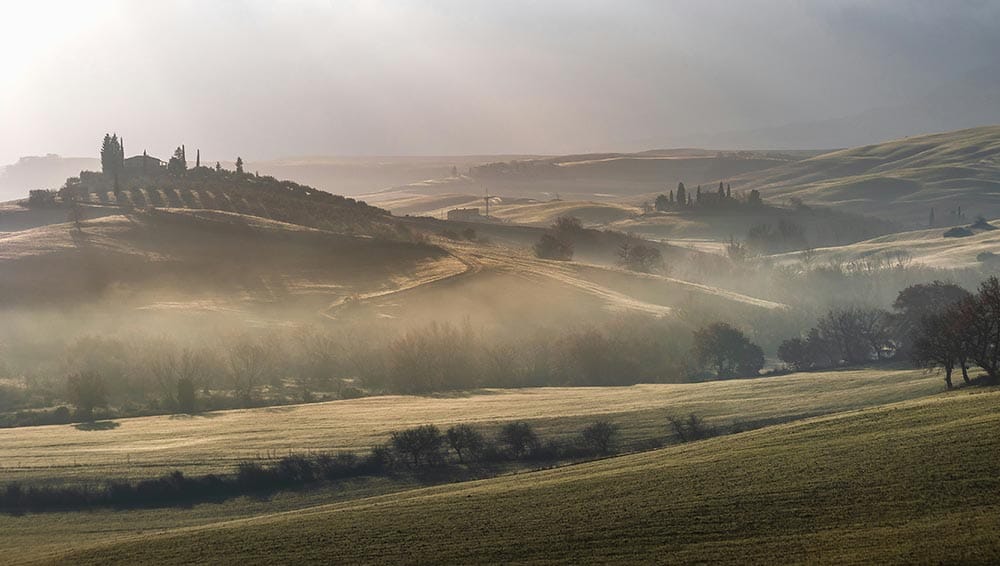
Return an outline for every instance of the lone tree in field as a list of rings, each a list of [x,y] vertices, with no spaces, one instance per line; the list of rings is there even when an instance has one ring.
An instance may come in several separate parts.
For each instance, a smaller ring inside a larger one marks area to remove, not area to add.
[[[619,248],[617,253],[619,266],[623,267],[630,270],[645,273],[649,273],[663,265],[662,255],[659,249],[652,246],[644,244],[631,236],[626,236]]]
[[[235,163],[236,171],[237,174],[242,175],[244,174],[244,163],[241,157],[237,157],[237,159]]]
[[[539,442],[538,438],[532,426],[526,422],[520,421],[506,424],[501,430],[498,436],[498,440],[501,446],[504,447],[508,455],[515,459],[522,458],[537,449]]]
[[[741,377],[757,375],[764,365],[763,349],[751,342],[744,333],[727,323],[717,322],[700,329],[694,333],[694,350],[695,358],[701,366],[711,368],[717,378]]]
[[[604,455],[610,453],[616,437],[618,433],[618,427],[606,420],[599,420],[586,427],[582,432],[582,437],[585,444],[599,454]]]
[[[438,428],[434,425],[423,425],[414,428],[392,433],[391,440],[393,448],[399,453],[411,459],[413,467],[419,466],[422,461],[429,465],[439,464],[441,460],[441,452],[444,442],[444,438]]]
[[[572,259],[574,251],[572,243],[556,234],[544,233],[534,247],[535,254],[538,258],[564,261],[568,261]]]
[[[450,427],[447,431],[446,435],[449,446],[455,451],[461,463],[477,460],[485,446],[485,438],[479,431],[470,425],[466,424],[461,424]]]
[[[187,377],[183,377],[177,380],[177,404],[178,412],[184,414],[194,414],[196,411],[196,388],[193,379]]]
[[[913,345],[912,354],[914,361],[919,367],[930,368],[941,367],[945,372],[945,383],[950,390],[953,386],[952,375],[955,366],[961,367],[964,382],[969,384],[968,367],[969,332],[957,310],[945,310],[944,312],[928,314],[923,319]]]
[[[233,389],[245,403],[249,403],[253,396],[254,390],[261,382],[272,368],[272,353],[263,343],[247,339],[241,339],[230,346],[228,353],[229,375]]]
[[[77,409],[77,418],[86,421],[92,421],[94,408],[107,406],[107,392],[105,382],[99,374],[92,372],[84,372],[67,377],[67,393],[70,401]]]

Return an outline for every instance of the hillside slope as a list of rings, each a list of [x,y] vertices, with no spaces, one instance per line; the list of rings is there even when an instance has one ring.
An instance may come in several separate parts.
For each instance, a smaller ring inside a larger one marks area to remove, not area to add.
[[[628,154],[617,153],[573,155],[545,158],[505,161],[480,165],[471,169],[468,174],[407,184],[380,193],[380,195],[403,195],[482,194],[485,187],[493,194],[509,197],[526,197],[546,200],[562,196],[570,200],[618,199],[624,196],[660,192],[682,181],[692,185],[768,169],[799,159],[800,154],[783,154],[768,152],[724,152],[682,149],[678,150],[658,150]]]
[[[907,223],[911,226],[926,226],[930,210],[934,207],[938,223],[960,223],[950,214],[961,205],[968,222],[977,213],[989,217],[1000,217],[1000,126],[990,126],[907,138],[833,152],[732,179],[734,190],[759,189],[765,198],[780,201],[796,197],[808,203],[830,205],[850,211],[883,217]]]
[[[864,370],[804,373],[766,378],[685,384],[643,384],[626,387],[552,387],[479,391],[465,395],[434,397],[392,395],[283,407],[223,411],[190,418],[154,416],[118,420],[119,427],[97,433],[64,425],[0,429],[0,470],[6,480],[40,481],[109,479],[113,477],[149,477],[180,469],[189,474],[230,471],[237,462],[269,453],[350,450],[362,451],[387,440],[390,431],[430,423],[443,428],[462,422],[485,426],[504,421],[530,420],[544,437],[576,434],[584,425],[603,415],[621,424],[624,444],[656,437],[666,433],[664,415],[696,412],[709,422],[727,426],[734,422],[774,422],[861,408],[931,395],[943,390],[945,384],[939,375],[916,370]]]
[[[56,224],[0,235],[0,303],[21,307],[37,302],[73,303],[97,299],[109,291],[144,302],[219,297],[231,303],[300,300],[324,304],[342,295],[392,286],[395,279],[433,276],[428,271],[460,272],[465,266],[435,246],[343,235],[242,214],[206,210],[156,209],[81,221],[78,229],[73,223]]]
[[[87,564],[179,563],[232,561],[244,564],[285,563],[545,563],[549,562],[748,563],[995,562],[1000,559],[1000,468],[1000,412],[995,411],[1000,392],[973,395],[959,393],[785,425],[625,457],[471,483],[437,487],[223,524],[96,548],[62,557],[60,563]]]
[[[982,265],[981,254],[994,254],[1000,257],[1000,230],[973,231],[972,235],[964,237],[944,237],[945,227],[892,234],[848,245],[815,249],[809,252],[809,260],[813,265],[838,264],[867,261],[893,263],[900,261],[921,263],[928,266],[945,269],[977,267]],[[771,256],[781,263],[795,263],[803,260],[802,251]],[[1000,220],[991,221],[991,225],[1000,226]]]

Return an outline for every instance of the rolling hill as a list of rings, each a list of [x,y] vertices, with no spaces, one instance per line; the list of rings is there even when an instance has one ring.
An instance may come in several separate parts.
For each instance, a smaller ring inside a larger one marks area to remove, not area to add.
[[[892,234],[848,245],[814,249],[808,252],[808,261],[814,265],[859,263],[867,261],[894,263],[901,261],[918,263],[937,268],[948,269],[977,267],[983,265],[982,254],[994,254],[1000,257],[1000,231],[973,230],[971,235],[964,237],[944,237],[947,228],[935,228]],[[781,263],[798,263],[804,259],[803,251],[771,256]],[[1000,221],[994,220],[990,224],[1000,226]]]
[[[295,406],[226,411],[191,417],[146,417],[117,420],[118,426],[92,430],[67,425],[0,430],[0,470],[4,478],[31,484],[68,481],[86,483],[110,478],[154,476],[178,468],[189,474],[230,471],[241,459],[284,455],[290,451],[366,450],[374,443],[384,441],[390,430],[431,422],[443,427],[462,421],[492,432],[501,423],[517,419],[530,421],[544,438],[571,439],[597,418],[608,418],[621,427],[621,449],[648,448],[648,441],[667,434],[665,416],[696,412],[712,424],[728,426],[737,421],[755,427],[920,398],[943,391],[941,376],[916,370],[864,369],[855,371],[821,372],[746,380],[619,387],[538,388],[481,391],[445,396],[387,396]],[[49,513],[24,516],[0,515],[0,552],[15,563],[70,550],[179,528],[211,525],[229,520],[303,509],[315,505],[405,489],[412,486],[404,481],[391,480],[362,483],[339,483],[331,488],[280,493],[268,499],[250,497],[189,507]]]
[[[932,207],[939,223],[966,223],[978,214],[993,218],[1000,215],[1000,126],[989,126],[936,134],[910,137],[883,143],[837,151],[732,178],[734,190],[760,189],[764,198],[779,202],[795,198],[810,204],[828,205],[843,210],[877,216],[903,222],[912,227],[926,226]],[[959,206],[965,214],[964,220],[951,215]]]
[[[994,410],[1000,393],[958,393],[806,420],[725,437],[589,463],[474,482],[441,486],[129,539],[60,556],[53,562],[80,564],[180,563],[234,561],[246,564],[322,562],[349,563],[550,563],[554,562],[747,563],[995,562],[1000,559],[1000,461],[993,457],[1000,447],[1000,413]]]
[[[75,303],[97,300],[109,292],[133,305],[214,298],[231,305],[276,302],[322,306],[342,296],[382,288],[393,288],[397,281],[412,279],[418,281],[464,270],[464,265],[434,246],[345,235],[238,213],[207,210],[165,209],[126,212],[113,208],[117,214],[80,222],[79,228],[72,223],[61,223],[0,235],[0,300],[8,306],[26,307],[32,304]]]
[[[474,167],[466,174],[402,185],[364,198],[375,202],[386,199],[412,195],[483,194],[484,189],[495,195],[546,200],[563,197],[569,200],[615,200],[625,196],[661,192],[681,181],[693,185],[763,170],[778,166],[814,153],[740,152],[724,152],[694,149],[658,150],[629,154],[588,154],[495,162]]]

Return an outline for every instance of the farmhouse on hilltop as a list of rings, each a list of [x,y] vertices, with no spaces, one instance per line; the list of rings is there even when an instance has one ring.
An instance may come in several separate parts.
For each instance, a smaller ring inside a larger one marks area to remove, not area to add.
[[[145,152],[141,155],[137,155],[124,159],[123,165],[125,170],[130,171],[153,171],[165,167],[165,163],[157,158],[150,156]]]

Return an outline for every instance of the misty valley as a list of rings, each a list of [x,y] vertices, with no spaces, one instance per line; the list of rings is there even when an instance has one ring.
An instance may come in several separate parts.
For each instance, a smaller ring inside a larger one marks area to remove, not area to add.
[[[112,0],[86,10],[69,2],[2,8],[0,46],[36,44],[21,57],[0,56],[6,75],[0,94],[0,178],[0,564],[988,564],[1000,562],[1000,123],[996,52],[1000,12],[988,3],[956,2],[947,17],[923,3],[686,3],[333,3],[140,6]]]

